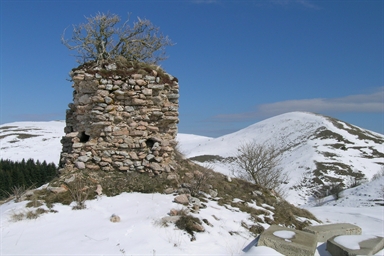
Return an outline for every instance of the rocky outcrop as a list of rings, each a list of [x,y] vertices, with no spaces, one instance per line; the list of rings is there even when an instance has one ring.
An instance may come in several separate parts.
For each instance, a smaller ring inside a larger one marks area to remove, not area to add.
[[[70,73],[73,83],[73,103],[70,103],[66,115],[65,135],[61,141],[63,147],[60,162],[61,171],[87,169],[92,170],[115,171],[131,171],[146,172],[152,175],[170,171],[174,157],[175,139],[177,132],[179,87],[177,79],[165,73],[157,67],[145,71],[141,69],[127,68],[122,71],[114,63],[103,66],[97,65],[87,68],[83,66]]]

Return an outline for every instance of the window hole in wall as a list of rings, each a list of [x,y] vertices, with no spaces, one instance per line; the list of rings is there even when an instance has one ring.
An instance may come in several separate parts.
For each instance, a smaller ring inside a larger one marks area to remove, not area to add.
[[[80,137],[80,142],[84,143],[89,141],[90,137],[89,135],[85,134],[85,132],[81,132]]]
[[[151,149],[153,147],[155,143],[156,142],[152,139],[147,139],[145,143],[146,143],[147,147]]]

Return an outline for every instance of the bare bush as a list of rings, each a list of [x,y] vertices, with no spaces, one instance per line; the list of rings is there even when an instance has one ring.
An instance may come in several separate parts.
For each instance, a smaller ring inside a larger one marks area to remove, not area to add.
[[[13,212],[10,217],[11,217],[11,221],[15,222],[23,220],[25,217],[25,213],[23,212],[18,212],[20,213]]]
[[[353,188],[358,186],[368,181],[367,180],[365,177],[358,177],[350,176],[344,181],[346,182],[346,186],[344,187],[349,188]]]
[[[315,202],[315,206],[322,206],[325,202],[325,197],[318,196],[317,194],[313,194],[312,196]]]
[[[250,142],[243,144],[237,149],[238,153],[235,159],[235,166],[232,170],[235,176],[262,186],[266,188],[275,190],[276,191],[280,190],[280,186],[288,181],[288,175],[282,170],[284,169],[278,167],[280,163],[280,152],[273,146],[268,146],[264,144],[257,144],[255,140]]]
[[[12,194],[15,198],[15,202],[20,202],[26,191],[26,189],[24,185],[20,186],[16,186],[12,187],[11,192]]]
[[[3,191],[8,195],[9,199],[7,200],[11,200],[13,199],[16,201],[14,202],[19,202],[23,200],[24,197],[27,190],[24,185],[19,185],[21,186],[15,185],[10,190],[10,192],[6,191]]]
[[[86,182],[86,178],[81,176],[77,176],[74,181],[70,183],[66,183],[67,186],[73,200],[76,204],[77,205],[72,208],[75,210],[81,209],[85,209],[86,207],[85,202],[88,198],[90,191],[91,191],[89,182]]]
[[[336,200],[340,199],[342,194],[341,194],[343,190],[343,184],[340,182],[332,182],[330,185],[330,189],[329,189],[331,194],[335,200]]]
[[[207,181],[209,177],[209,175],[207,171],[195,171],[192,179],[190,182],[190,188],[191,195],[195,197],[199,195],[200,191],[207,186]]]
[[[174,45],[169,38],[160,33],[159,28],[153,25],[149,20],[138,18],[138,21],[133,23],[133,27],[129,25],[129,18],[119,26],[121,19],[118,15],[107,13],[98,13],[94,16],[86,17],[87,22],[79,25],[74,25],[71,39],[65,39],[65,30],[62,36],[61,41],[68,49],[77,51],[77,58],[78,62],[83,63],[90,61],[96,61],[114,59],[120,55],[130,61],[136,61],[150,63],[156,63],[165,59],[165,47]]]
[[[374,174],[371,180],[373,181],[378,179],[384,176],[384,166],[375,174]]]
[[[381,189],[381,195],[383,199],[384,197],[384,186],[382,186]]]
[[[312,192],[312,196],[316,203],[316,206],[321,206],[323,203],[324,205],[325,197],[332,195],[332,197],[336,200],[340,199],[342,195],[342,191],[344,190],[344,186],[342,182],[334,181],[330,182],[332,183],[322,185],[317,189]]]

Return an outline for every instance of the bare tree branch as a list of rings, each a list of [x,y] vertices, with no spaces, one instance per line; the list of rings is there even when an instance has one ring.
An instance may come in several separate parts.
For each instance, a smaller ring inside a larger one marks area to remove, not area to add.
[[[66,28],[61,37],[62,42],[68,49],[77,51],[77,62],[84,63],[90,61],[98,61],[102,60],[113,59],[118,56],[122,56],[129,60],[150,63],[157,63],[167,58],[165,54],[165,47],[173,45],[170,39],[162,34],[157,26],[156,28],[149,20],[138,18],[138,21],[133,23],[133,27],[129,26],[129,14],[127,19],[120,28],[118,25],[121,20],[118,15],[107,13],[98,13],[94,16],[86,17],[87,22],[79,25],[73,25],[72,37],[68,39],[65,38]]]
[[[258,144],[254,141],[240,145],[235,161],[236,166],[233,170],[234,174],[238,177],[260,185],[269,189],[273,189],[279,191],[281,184],[287,182],[288,178],[287,174],[282,169],[278,167],[280,163],[280,152],[273,146],[268,146],[264,144]]]

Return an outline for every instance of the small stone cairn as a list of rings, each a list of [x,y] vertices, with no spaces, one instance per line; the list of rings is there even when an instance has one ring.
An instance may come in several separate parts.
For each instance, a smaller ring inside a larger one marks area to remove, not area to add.
[[[69,72],[73,82],[73,103],[69,103],[69,108],[66,113],[66,119],[65,136],[61,139],[62,147],[60,162],[60,172],[73,171],[85,169],[91,170],[114,171],[136,171],[153,175],[171,171],[174,158],[175,140],[177,134],[179,87],[177,79],[154,66],[149,70],[137,69],[125,67],[122,71],[116,63],[106,63],[97,65],[83,65]]]

